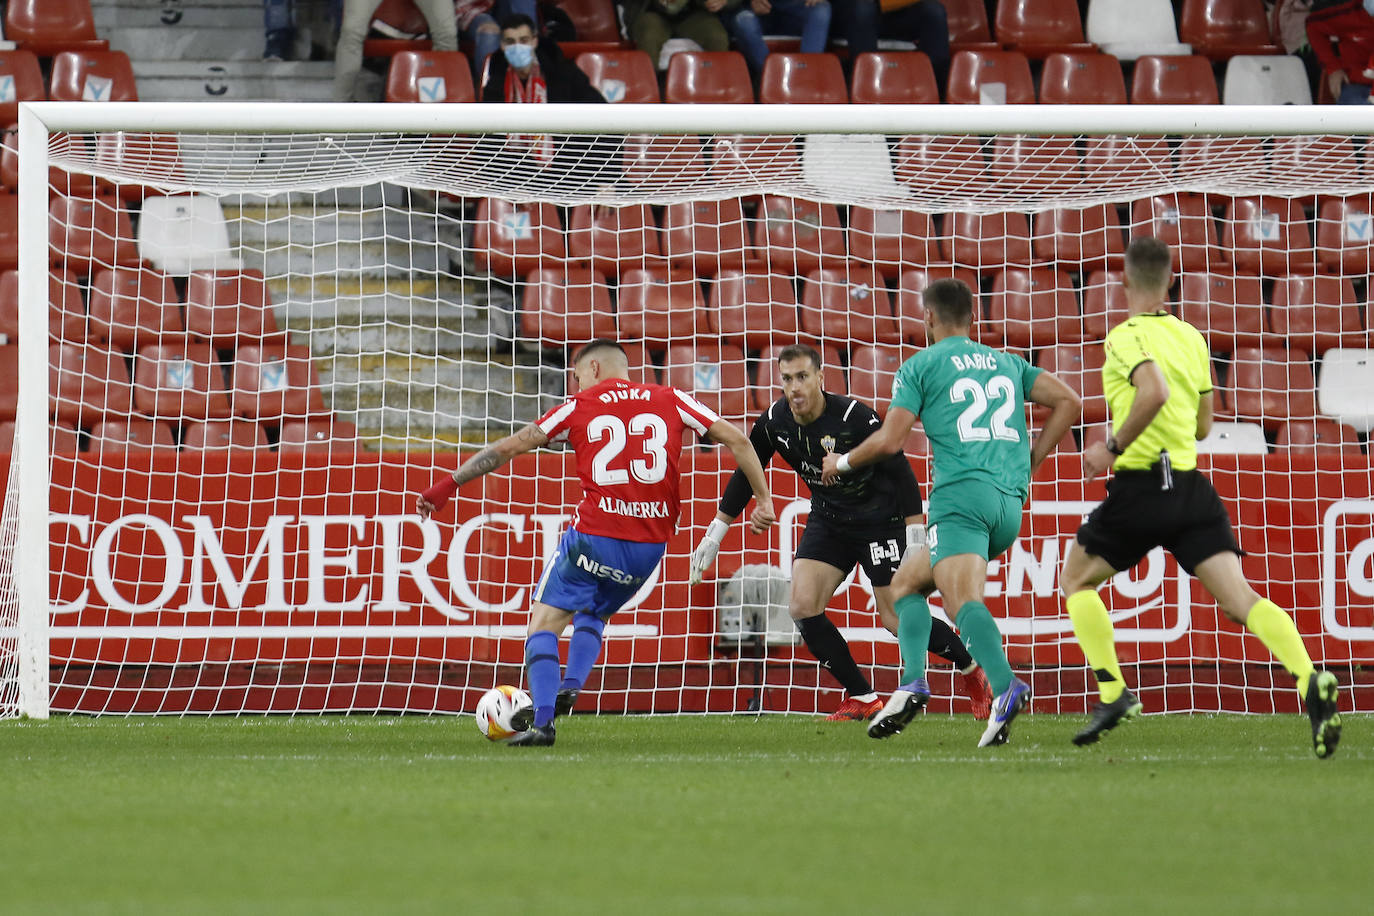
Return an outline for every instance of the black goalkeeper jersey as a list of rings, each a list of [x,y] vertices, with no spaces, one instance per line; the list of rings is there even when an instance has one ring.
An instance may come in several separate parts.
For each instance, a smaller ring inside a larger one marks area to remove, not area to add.
[[[825,393],[825,408],[820,416],[804,426],[797,422],[786,398],[781,398],[756,419],[749,437],[761,463],[765,468],[773,455],[778,453],[801,477],[811,491],[811,516],[848,526],[888,524],[923,512],[922,500],[917,480],[905,455],[900,453],[842,476],[831,486],[821,484],[822,462],[826,452],[847,453],[879,429],[881,420],[873,409],[849,397]],[[742,471],[736,470],[727,484],[718,509],[731,517],[737,517],[747,505],[753,491]]]

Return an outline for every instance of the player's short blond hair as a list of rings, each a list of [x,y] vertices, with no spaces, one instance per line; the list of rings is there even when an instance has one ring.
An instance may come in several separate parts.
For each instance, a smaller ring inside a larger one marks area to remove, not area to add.
[[[1124,270],[1130,286],[1144,292],[1161,292],[1166,291],[1172,279],[1172,255],[1169,246],[1157,238],[1150,236],[1135,237],[1126,249]]]

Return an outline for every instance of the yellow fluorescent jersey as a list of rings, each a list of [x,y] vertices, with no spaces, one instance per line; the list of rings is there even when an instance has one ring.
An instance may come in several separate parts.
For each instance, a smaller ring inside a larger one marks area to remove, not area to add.
[[[1168,400],[1145,431],[1135,439],[1114,464],[1116,470],[1146,469],[1156,462],[1161,450],[1167,450],[1174,469],[1184,471],[1196,468],[1196,429],[1200,397],[1212,389],[1208,348],[1202,334],[1189,324],[1168,313],[1150,313],[1135,316],[1113,328],[1106,337],[1103,381],[1114,432],[1120,429],[1132,406],[1136,393],[1130,378],[1136,367],[1149,360],[1160,368],[1169,388]]]

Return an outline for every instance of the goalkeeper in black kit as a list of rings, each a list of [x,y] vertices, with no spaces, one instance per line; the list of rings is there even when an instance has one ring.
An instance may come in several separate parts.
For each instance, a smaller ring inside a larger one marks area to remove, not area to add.
[[[778,364],[784,395],[756,419],[749,437],[763,466],[777,453],[798,473],[811,490],[811,511],[793,561],[789,611],[808,649],[845,689],[848,695],[829,720],[869,720],[883,705],[853,658],[843,635],[825,613],[826,605],[856,564],[862,566],[871,582],[882,625],[895,634],[899,624],[889,583],[909,546],[924,544],[923,507],[918,483],[905,455],[899,454],[826,485],[821,483],[822,460],[827,452],[847,452],[874,433],[882,423],[874,410],[861,402],[823,390],[820,353],[808,345],[793,345],[780,350]],[[954,664],[964,676],[963,685],[977,718],[987,718],[992,697],[986,679],[949,625],[936,617],[929,641],[930,651]],[[728,482],[716,515],[691,559],[691,581],[696,584],[713,561],[730,523],[744,510],[752,493],[748,481],[737,471]]]

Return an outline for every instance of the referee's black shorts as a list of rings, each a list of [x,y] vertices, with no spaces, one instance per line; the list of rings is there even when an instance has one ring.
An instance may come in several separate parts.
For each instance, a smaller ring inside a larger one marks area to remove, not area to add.
[[[1160,474],[1154,470],[1142,471],[1119,471],[1107,485],[1107,497],[1088,517],[1077,532],[1077,540],[1089,553],[1102,558],[1118,571],[1131,568],[1156,546],[1166,547],[1189,574],[1203,561],[1223,551],[1243,554],[1235,539],[1230,518],[1210,480],[1200,471],[1173,471],[1173,488],[1162,490]]]
[[[906,527],[903,521],[898,521],[861,526],[841,526],[813,514],[809,517],[795,554],[795,559],[811,559],[833,566],[847,573],[857,565],[861,565],[873,586],[882,587],[889,586],[906,550]]]

